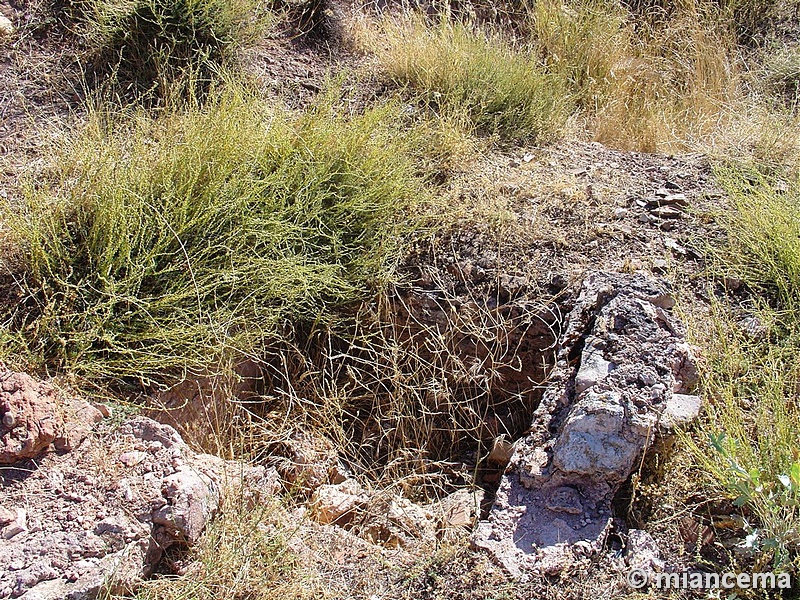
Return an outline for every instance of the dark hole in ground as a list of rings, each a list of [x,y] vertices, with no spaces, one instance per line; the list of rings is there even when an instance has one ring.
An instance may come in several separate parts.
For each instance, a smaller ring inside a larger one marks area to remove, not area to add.
[[[360,307],[338,327],[293,327],[274,342],[259,360],[240,364],[240,382],[219,386],[226,396],[236,398],[235,408],[262,418],[261,437],[255,436],[247,453],[268,462],[298,455],[296,445],[305,443],[305,435],[325,439],[323,445],[333,449],[347,471],[381,485],[401,481],[412,499],[429,499],[474,483],[493,495],[506,464],[488,459],[496,442],[510,444],[522,436],[529,427],[554,362],[561,312],[555,303],[522,295],[498,301],[495,294],[475,294],[467,301],[441,289],[411,286]],[[153,415],[198,439],[204,428],[226,427],[242,416],[232,414],[202,383],[187,381],[162,396]]]

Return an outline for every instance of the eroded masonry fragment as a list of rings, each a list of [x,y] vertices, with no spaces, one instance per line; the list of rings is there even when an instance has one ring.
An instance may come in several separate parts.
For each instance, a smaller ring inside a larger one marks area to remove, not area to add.
[[[512,576],[524,578],[529,572],[554,573],[569,565],[577,556],[600,551],[612,520],[611,500],[639,463],[641,456],[655,435],[695,418],[700,410],[700,398],[690,394],[697,382],[697,374],[682,324],[669,312],[674,303],[665,283],[642,274],[600,273],[587,276],[560,340],[558,360],[544,397],[534,416],[530,433],[518,441],[487,520],[480,523],[472,539],[475,546],[490,552]]]

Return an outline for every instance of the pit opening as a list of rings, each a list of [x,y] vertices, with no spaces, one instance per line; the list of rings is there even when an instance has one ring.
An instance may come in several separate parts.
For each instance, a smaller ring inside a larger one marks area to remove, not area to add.
[[[533,287],[519,286],[511,291],[496,277],[483,285],[453,285],[432,271],[360,305],[339,324],[287,328],[261,356],[239,363],[228,380],[186,381],[156,396],[150,416],[172,425],[205,451],[245,457],[276,466],[288,480],[302,485],[304,476],[318,480],[314,483],[335,483],[351,474],[379,488],[393,487],[411,500],[428,501],[466,486],[480,486],[492,498],[506,464],[493,450],[499,445],[510,445],[526,433],[553,366],[566,301],[532,291]],[[245,439],[244,447],[233,448],[226,439]],[[227,437],[218,430],[234,427]],[[323,470],[304,468],[313,463]]]

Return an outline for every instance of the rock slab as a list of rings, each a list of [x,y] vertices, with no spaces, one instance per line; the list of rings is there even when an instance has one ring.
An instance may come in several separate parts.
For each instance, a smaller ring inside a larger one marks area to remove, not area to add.
[[[664,283],[643,274],[594,273],[587,277],[560,339],[556,366],[527,436],[518,441],[487,520],[480,522],[472,538],[473,545],[490,553],[513,577],[525,579],[533,572],[551,574],[564,569],[581,556],[600,551],[613,519],[611,503],[617,491],[635,469],[656,434],[695,419],[700,409],[700,398],[690,394],[697,382],[697,374],[682,324],[668,311],[675,304]]]

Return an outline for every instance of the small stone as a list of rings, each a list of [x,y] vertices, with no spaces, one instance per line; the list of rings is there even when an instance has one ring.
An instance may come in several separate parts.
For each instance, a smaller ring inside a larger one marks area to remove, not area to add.
[[[6,525],[12,522],[16,519],[16,512],[0,506],[0,526]]]
[[[663,397],[663,396],[667,389],[665,385],[661,383],[656,383],[658,384],[653,385],[650,391],[650,395],[652,400],[656,401],[660,401]]]
[[[580,367],[575,379],[575,391],[578,395],[604,379],[613,368],[612,363],[604,358],[602,351],[591,344],[589,340],[582,354]]]
[[[664,562],[660,557],[660,551],[655,541],[650,534],[642,530],[630,529],[627,535],[627,549],[625,559],[629,568],[651,573],[655,570],[661,570],[664,566]]]
[[[653,262],[653,270],[658,273],[662,273],[666,271],[668,267],[667,261],[663,259],[655,259]]]
[[[702,405],[702,399],[698,395],[678,394],[672,394],[671,398],[667,401],[665,409],[660,418],[660,424],[667,429],[673,429],[684,426],[694,421],[699,415]]]
[[[683,218],[684,214],[683,212],[677,209],[670,206],[660,206],[655,208],[650,211],[653,215],[659,218],[666,219],[678,219]]]
[[[101,415],[105,418],[110,418],[113,413],[112,409],[108,406],[104,404],[98,403],[93,403],[92,406],[99,411]]]
[[[216,514],[219,508],[220,496],[218,485],[207,475],[194,468],[184,468],[164,478],[162,485],[162,495],[170,503],[153,513],[153,522],[165,526],[190,543],[194,543],[198,540],[206,525]]]
[[[28,531],[27,522],[27,514],[24,509],[18,508],[16,511],[16,515],[14,520],[2,530],[2,537],[8,541],[17,535]]]
[[[479,515],[481,504],[485,493],[478,487],[476,490],[459,490],[447,496],[441,500],[438,507],[432,507],[434,514],[441,513],[441,520],[443,528],[471,527]]]
[[[641,372],[639,379],[642,383],[644,385],[649,387],[655,384],[657,380],[657,375],[653,369],[646,369]]]
[[[132,467],[137,465],[143,462],[147,456],[147,453],[141,451],[137,451],[133,450],[135,451],[123,452],[119,457],[120,462],[127,467]]]
[[[668,195],[661,200],[661,203],[665,205],[671,205],[684,207],[688,207],[688,201],[686,195],[682,193],[672,194]]]
[[[127,479],[121,479],[118,483],[118,487],[121,497],[127,502],[131,502],[137,497],[130,483]]]
[[[675,194],[666,189],[662,188],[657,190],[654,198],[649,199],[646,204],[648,208],[668,206],[676,206],[684,208],[689,205],[686,195],[682,193]]]
[[[666,220],[660,224],[660,229],[663,231],[672,231],[675,227],[675,221],[671,220]]]
[[[0,368],[0,405],[3,415],[0,425],[0,464],[11,464],[27,458],[32,458],[45,451],[62,433],[64,426],[63,414],[60,408],[60,399],[52,387],[27,375]],[[7,425],[10,421],[14,427]]]
[[[10,19],[1,14],[0,15],[0,38],[9,37],[14,34],[15,30],[14,26]]]
[[[78,422],[89,425],[99,423],[104,417],[103,412],[95,406],[86,401],[81,401],[74,402],[75,417]]]
[[[765,338],[769,332],[769,328],[763,324],[759,318],[753,315],[751,315],[746,317],[739,322],[739,326],[742,332],[750,339],[759,340]]]
[[[666,248],[671,250],[677,254],[682,255],[686,255],[687,253],[686,249],[682,246],[674,239],[669,237],[664,237],[664,244]]]
[[[620,207],[614,209],[613,213],[615,218],[620,219],[624,218],[627,215],[628,211],[627,209]]]
[[[506,440],[504,436],[495,438],[492,449],[487,459],[488,462],[498,466],[505,467],[509,462],[513,453],[513,444]]]
[[[351,517],[355,509],[367,503],[368,497],[365,491],[355,479],[349,479],[342,483],[322,485],[315,491],[311,501],[311,507],[316,520],[323,524],[340,523]]]

